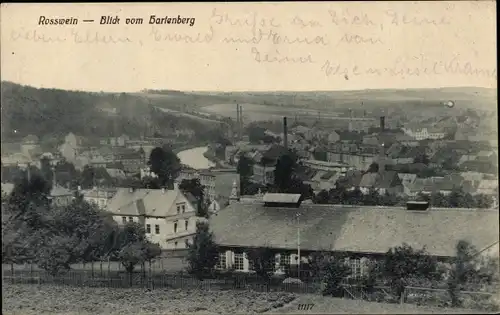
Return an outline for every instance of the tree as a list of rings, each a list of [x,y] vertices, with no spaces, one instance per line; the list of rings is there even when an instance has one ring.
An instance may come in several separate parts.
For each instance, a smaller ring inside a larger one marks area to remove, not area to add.
[[[95,168],[89,165],[85,165],[83,170],[81,174],[79,183],[81,187],[85,189],[95,187],[99,182],[106,185],[110,185],[112,182],[111,176],[107,172],[105,168],[101,167]]]
[[[172,150],[164,148],[156,147],[151,151],[148,163],[152,172],[154,172],[158,177],[160,181],[161,186],[169,186],[173,185],[173,182],[178,175],[180,168],[180,161],[176,154],[172,152]]]
[[[430,198],[430,204],[435,207],[449,207],[448,200],[448,199],[445,195],[440,192],[432,192]]]
[[[463,192],[463,190],[459,189],[454,189],[448,196],[448,203],[450,207],[457,208],[470,208],[474,207],[475,204],[474,199],[471,194]]]
[[[290,183],[297,168],[296,161],[291,154],[284,154],[278,159],[274,173],[274,183],[277,188],[280,192],[284,192],[290,187]]]
[[[372,163],[371,165],[370,163],[369,169],[368,167],[367,173],[378,173],[379,171],[379,165],[376,163]]]
[[[273,272],[274,268],[275,258],[275,253],[271,248],[265,247],[263,248],[257,248],[249,250],[247,253],[248,258],[251,262],[255,272],[263,281],[268,282]]]
[[[404,290],[404,286],[413,280],[434,280],[440,277],[438,270],[437,260],[426,252],[425,248],[417,250],[406,244],[402,244],[404,245],[392,248],[386,253],[384,261],[383,272],[384,276],[388,279],[391,285],[400,299],[402,297]]]
[[[205,206],[205,187],[201,183],[199,179],[195,178],[196,179],[183,179],[179,185],[179,189],[184,192],[192,194],[195,198],[197,202],[197,216],[205,217],[208,213],[208,212]]]
[[[260,127],[253,124],[251,124],[247,127],[247,131],[249,138],[250,143],[258,144],[266,138],[265,129],[265,128]]]
[[[326,267],[324,271],[324,280],[325,286],[322,291],[323,295],[333,296],[338,297],[342,296],[343,293],[341,284],[343,279],[350,275],[351,269],[344,262],[341,257],[332,257]]]
[[[40,159],[40,169],[42,177],[49,183],[52,183],[53,179],[54,173],[52,166],[49,159],[46,157],[44,157]]]
[[[363,201],[362,201],[364,205],[380,205],[381,203],[381,197],[377,189],[371,187],[367,195],[363,195]]]
[[[237,172],[240,176],[241,180],[246,179],[248,179],[253,173],[253,161],[245,155],[241,155],[238,161],[237,168]]]
[[[56,182],[58,185],[67,186],[69,185],[72,188],[76,188],[78,185],[79,172],[78,172],[73,164],[69,162],[65,161],[59,161],[55,166],[54,171],[56,178]]]
[[[493,197],[488,195],[483,194],[479,194],[475,196],[475,203],[478,208],[488,208],[492,207],[493,203]]]
[[[187,259],[189,265],[188,270],[191,274],[195,275],[199,280],[203,280],[206,274],[212,272],[218,260],[218,248],[214,240],[214,236],[212,232],[210,232],[208,223],[200,221],[196,225],[196,233],[192,244],[189,244],[189,247]]]
[[[403,198],[398,197],[397,195],[387,192],[381,196],[380,197],[380,204],[384,206],[395,206],[402,203],[404,201]]]
[[[456,249],[456,255],[453,260],[448,279],[447,280],[448,292],[451,298],[452,306],[461,306],[462,302],[458,293],[462,290],[475,291],[483,290],[480,286],[479,288],[473,286],[490,285],[498,280],[498,259],[491,259],[480,256],[478,251],[475,246],[464,240],[460,240],[457,244]]]
[[[114,250],[111,256],[120,261],[129,275],[131,282],[131,277],[136,265],[150,261],[155,257],[161,254],[161,250],[159,246],[148,241],[145,234],[145,230],[143,226],[137,223],[128,223],[123,226],[119,227],[115,237],[114,245]]]
[[[359,187],[355,187],[355,189],[351,191],[346,192],[343,200],[341,201],[345,201],[348,204],[354,205],[358,205],[362,203],[363,201],[363,194]]]
[[[314,198],[315,203],[320,204],[328,204],[330,200],[329,199],[329,192],[323,189],[317,195],[316,193],[315,200]]]

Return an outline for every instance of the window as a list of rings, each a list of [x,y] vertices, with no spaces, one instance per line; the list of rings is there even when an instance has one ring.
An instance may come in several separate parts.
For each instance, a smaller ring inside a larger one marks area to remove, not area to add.
[[[217,263],[216,268],[221,269],[225,269],[226,267],[226,253],[224,252],[223,252],[219,253],[219,254]]]
[[[185,205],[183,205],[181,206],[182,210],[182,213],[185,213]]]
[[[361,277],[361,263],[360,259],[350,259],[349,262],[349,264],[351,268],[351,277],[355,279],[357,279]]]
[[[283,272],[287,272],[289,270],[291,262],[291,259],[290,254],[280,254],[280,265],[281,269]]]
[[[290,254],[280,254],[280,265],[283,266],[290,265],[291,261]]]
[[[185,230],[188,230],[189,221],[187,219],[185,222]]]
[[[185,239],[185,248],[189,248],[189,240],[187,239]]]
[[[159,225],[155,225],[155,234],[160,234],[160,226]]]
[[[128,217],[129,221],[129,222],[133,222],[133,217],[131,216]]]
[[[150,224],[146,224],[146,233],[151,233],[151,225]]]
[[[124,215],[122,218],[122,221],[124,224],[127,223],[127,219]]]
[[[177,205],[177,214],[181,213],[180,212],[180,207],[181,209],[180,205]]]
[[[243,257],[243,253],[235,253],[234,257],[235,265],[235,270],[239,271],[243,271],[244,270],[244,266],[243,261],[244,261]]]
[[[174,244],[174,248],[177,248],[178,244],[177,240]]]
[[[177,233],[177,227],[178,223],[176,221],[174,224],[174,233]]]

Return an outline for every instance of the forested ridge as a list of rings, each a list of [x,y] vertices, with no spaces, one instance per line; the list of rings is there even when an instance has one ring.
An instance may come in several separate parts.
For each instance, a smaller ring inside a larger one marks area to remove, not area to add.
[[[204,124],[185,117],[178,117],[158,111],[155,106],[164,106],[169,101],[164,99],[153,99],[138,94],[71,91],[56,89],[35,88],[8,82],[1,82],[1,91],[2,141],[17,141],[30,134],[36,135],[41,138],[48,137],[61,137],[70,132],[90,138],[96,138],[112,136],[118,136],[125,133],[132,137],[147,136],[162,136],[180,127],[193,130],[198,134],[206,134],[207,129]]]

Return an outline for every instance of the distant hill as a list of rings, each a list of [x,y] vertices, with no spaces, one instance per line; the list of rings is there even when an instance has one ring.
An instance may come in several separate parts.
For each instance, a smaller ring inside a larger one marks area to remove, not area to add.
[[[125,133],[133,137],[145,135],[166,134],[176,129],[189,128],[202,134],[207,134],[207,127],[198,121],[184,117],[176,117],[167,113],[158,112],[155,107],[180,107],[191,102],[201,102],[200,97],[188,94],[176,93],[176,97],[171,98],[167,95],[154,96],[158,94],[138,93],[114,93],[71,91],[56,89],[36,88],[8,82],[1,82],[1,123],[2,141],[17,141],[30,134],[36,135],[40,138],[60,138],[70,132],[90,138],[97,138],[109,136],[118,136]],[[202,102],[202,105],[211,104]]]
[[[458,87],[456,88],[422,89],[398,89],[341,91],[287,92],[280,91],[274,92],[231,92],[221,94],[233,99],[237,102],[256,103],[261,104],[304,107],[309,108],[319,108],[330,107],[341,108],[356,107],[362,105],[368,109],[371,107],[383,107],[411,105],[422,106],[420,105],[440,106],[446,101],[453,100],[457,106],[464,108],[477,108],[493,110],[496,109],[497,99],[497,93],[496,89],[469,87]],[[212,96],[216,92],[208,92]]]
[[[344,91],[284,92],[207,92],[160,90],[144,90],[139,93],[99,93],[38,88],[7,82],[1,82],[1,91],[2,139],[18,139],[29,134],[35,134],[41,137],[48,135],[62,135],[71,131],[79,135],[100,137],[108,135],[119,135],[123,133],[136,136],[154,131],[162,133],[165,129],[179,128],[187,125],[202,132],[204,127],[186,118],[181,121],[166,114],[153,113],[151,108],[162,107],[179,110],[194,109],[214,104],[235,103],[244,103],[304,108],[319,110],[362,108],[369,111],[384,108],[400,108],[407,112],[442,107],[443,102],[451,100],[455,102],[457,108],[467,108],[497,110],[497,89],[473,88],[461,88]]]

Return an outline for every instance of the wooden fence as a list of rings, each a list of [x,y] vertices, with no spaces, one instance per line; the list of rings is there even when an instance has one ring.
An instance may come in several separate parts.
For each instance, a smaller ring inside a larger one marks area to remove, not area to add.
[[[225,276],[221,276],[213,277],[209,279],[199,280],[191,275],[184,273],[171,274],[161,273],[155,273],[147,271],[138,271],[131,274],[121,271],[111,271],[108,273],[92,272],[87,270],[72,270],[63,275],[53,276],[44,271],[31,269],[32,270],[18,269],[13,272],[4,269],[2,276],[4,283],[19,284],[36,284],[40,285],[49,284],[88,287],[129,288],[133,287],[155,289],[163,288],[186,289],[221,290],[252,290],[261,292],[278,291],[282,291],[300,293],[318,293],[320,289],[320,283],[315,283],[305,282],[297,284],[293,283],[283,283],[281,279],[276,279],[268,283],[262,283],[260,279],[243,275]]]
[[[91,287],[124,288],[132,287],[154,289],[166,288],[181,289],[226,290],[252,290],[260,292],[280,291],[298,293],[319,294],[322,290],[322,283],[316,279],[299,283],[283,283],[283,279],[275,279],[265,284],[257,277],[249,275],[223,274],[215,275],[209,279],[199,280],[186,273],[169,273],[156,270],[152,267],[141,268],[131,275],[122,270],[114,270],[110,267],[101,269],[99,263],[98,268],[90,269],[71,270],[64,275],[52,276],[44,271],[29,265],[22,268],[8,268],[4,265],[2,276],[4,283],[21,284],[36,284],[40,285],[49,284]],[[451,302],[447,289],[439,289],[405,286],[402,296],[397,296],[391,288],[387,286],[366,287],[361,285],[345,283],[341,285],[344,298],[389,303],[404,303],[439,307],[450,306]],[[460,291],[459,296],[464,303],[464,307],[476,309],[495,309],[491,304],[491,300],[495,293],[489,292],[482,292]]]

